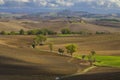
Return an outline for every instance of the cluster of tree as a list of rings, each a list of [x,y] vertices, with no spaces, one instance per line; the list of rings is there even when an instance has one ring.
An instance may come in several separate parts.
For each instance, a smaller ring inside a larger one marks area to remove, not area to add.
[[[47,37],[44,35],[38,35],[33,39],[32,48],[36,48],[36,46],[44,45],[47,40]],[[48,43],[50,51],[52,52],[53,50],[53,43],[50,42]]]
[[[64,48],[59,48],[58,51],[59,54],[62,55],[63,55],[65,51],[68,51],[66,52],[72,56],[74,52],[78,51],[77,50],[77,46],[74,44],[70,44],[66,46],[65,47],[66,50],[62,49]],[[47,37],[44,35],[38,35],[34,38],[32,46],[34,48],[36,48],[36,46],[43,45],[44,45],[46,40],[47,40]],[[85,60],[87,57],[89,64],[90,62],[91,67],[95,61],[96,63],[96,59],[95,56],[96,52],[93,50],[92,50],[89,55],[82,55],[82,60]],[[53,43],[48,43],[49,48],[52,53],[53,50]]]
[[[63,55],[64,51],[65,53],[64,49],[60,48],[59,47],[58,52],[59,54]]]
[[[0,35],[25,35],[25,31],[22,29],[21,29],[17,32],[13,31],[9,32],[2,31],[1,30]]]
[[[86,60],[84,59],[87,58],[91,66],[92,66],[95,61],[96,63],[96,59],[95,56],[96,52],[95,51],[91,51],[89,55],[82,55],[82,60]]]
[[[47,29],[38,29],[30,30],[26,31],[22,29],[21,29],[17,32],[13,31],[9,32],[2,31],[1,30],[0,35],[54,35],[59,34],[57,32]],[[65,28],[63,29],[61,29],[61,34],[79,34],[88,35],[93,34],[93,33],[82,31],[76,31],[76,32],[69,30],[71,29]],[[96,31],[95,35],[96,34],[108,34],[111,32],[104,32]]]
[[[92,33],[85,31],[73,31],[69,30],[71,29],[65,28],[61,30],[61,33],[64,34],[84,34],[82,35],[88,34],[86,35],[92,34]]]
[[[44,45],[46,40],[47,40],[47,37],[44,35],[37,35],[33,40],[32,47],[35,48],[37,47],[35,46]],[[67,51],[67,53],[68,53],[72,56],[75,51],[76,53],[77,48],[75,44],[70,44],[65,47]],[[53,50],[53,43],[48,43],[51,53]],[[64,49],[60,48],[58,50],[59,54],[62,54],[66,51]]]
[[[67,28],[65,28],[61,30],[61,33],[64,34],[82,34],[83,32],[82,31],[78,32],[76,32],[78,31],[74,32]]]
[[[34,48],[39,45],[44,45],[46,40],[47,40],[47,37],[43,35],[37,35],[33,40],[32,47]]]
[[[35,30],[31,30],[27,31],[27,34],[30,35],[54,35],[58,33],[51,30],[45,29],[37,29]]]
[[[104,32],[96,31],[96,34],[110,34],[110,32]]]
[[[64,34],[72,34],[72,31],[69,29],[67,28],[65,28],[61,30],[61,33]]]
[[[77,47],[75,44],[70,44],[65,47],[67,51],[67,53],[70,53],[71,57],[75,51],[76,53]]]
[[[5,35],[8,34],[4,31],[1,31],[0,33],[1,35]]]
[[[75,44],[70,44],[66,46],[65,47],[65,48],[68,54],[70,54],[72,56],[75,51],[76,53],[77,47]],[[64,55],[62,54],[66,51],[62,48],[59,48],[58,51],[59,54]]]

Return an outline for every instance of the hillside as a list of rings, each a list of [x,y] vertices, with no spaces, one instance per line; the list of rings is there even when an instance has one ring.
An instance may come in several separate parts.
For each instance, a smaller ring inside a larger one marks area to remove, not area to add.
[[[56,76],[61,75],[65,75],[72,74],[76,72],[78,68],[77,63],[73,61],[73,62],[68,61],[71,60],[75,60],[70,57],[58,55],[58,54],[52,52],[42,51],[38,50],[40,49],[32,49],[30,46],[33,37],[31,36],[0,36],[0,79],[4,80],[9,79],[16,80],[15,77],[19,77],[22,76],[18,80],[22,79],[21,80],[25,79],[26,80],[25,77],[28,76],[30,77],[27,77],[27,80],[30,79],[37,77],[33,75],[39,75],[40,79],[41,80],[54,80]],[[81,69],[86,68],[81,66]],[[40,76],[44,75],[43,76],[45,77],[40,77]],[[36,78],[35,80],[37,80]],[[34,76],[31,76],[32,75]]]
[[[89,79],[96,80],[119,80],[120,78],[119,74],[120,76],[120,69],[119,68],[109,67],[98,67],[94,69],[85,74],[81,75],[78,75],[65,78],[61,79],[62,80],[91,80]]]
[[[63,56],[56,54],[56,51],[59,48],[63,48],[66,44],[73,43],[78,44],[78,51],[74,54],[76,55],[87,54],[91,50],[94,48],[96,50],[97,54],[104,55],[113,55],[118,56],[120,55],[119,50],[119,41],[120,43],[119,33],[117,36],[116,34],[112,35],[111,34],[109,35],[103,35],[86,36],[62,37],[49,37],[48,40],[50,42],[54,42],[54,50],[55,52],[48,52],[49,50],[48,45],[41,46],[36,48],[36,49],[31,48],[32,41],[34,37],[35,36],[22,35],[24,36],[16,35],[1,35],[0,38],[0,79],[3,80],[34,80],[53,80],[58,76],[64,76],[73,74],[79,71],[80,72],[81,72],[90,65],[86,64],[88,65],[82,65],[80,64],[81,60],[77,59],[67,56]],[[111,80],[116,80],[118,79],[113,77],[118,77],[118,75],[119,69],[115,68],[116,70],[111,70],[111,73],[109,72],[107,74],[105,73],[103,71],[102,75],[98,70],[98,73],[91,74],[91,72],[97,72],[96,70],[91,71],[90,74],[83,75],[79,75],[71,78],[72,77],[63,79],[64,80],[77,80],[82,79],[79,77],[83,77],[83,79],[87,80],[85,76],[87,76],[92,79],[97,80],[97,78],[92,75],[95,75],[99,77],[103,76],[104,73],[106,75],[109,74],[111,75],[112,78]],[[110,74],[116,74],[117,75],[112,75]],[[107,43],[111,43],[109,44],[107,46]],[[113,52],[110,51],[113,50]],[[117,73],[115,72],[118,71],[118,72]],[[103,52],[98,52],[101,51]],[[106,69],[108,68],[107,66]]]
[[[0,36],[0,63],[1,67],[0,70],[0,74],[10,74],[8,73],[15,74],[17,71],[18,75],[19,73],[24,74],[39,74],[41,73],[46,74],[47,71],[47,73],[60,74],[70,74],[76,72],[77,68],[77,66],[72,65],[75,63],[69,63],[68,60],[72,58],[69,57],[61,56],[51,52],[47,52],[41,51],[34,49],[31,48],[30,45],[32,41],[32,37],[26,36],[28,37],[16,36],[11,37],[13,36]],[[28,72],[31,68],[32,69],[31,73],[28,73]],[[1,71],[3,70],[6,69],[8,72]],[[11,70],[15,68],[15,70],[11,71]],[[23,72],[27,72],[27,73],[23,73]],[[9,65],[9,67],[6,66]],[[24,70],[26,71],[21,71]],[[48,71],[49,69],[49,73]],[[20,69],[22,70],[19,70]],[[43,71],[44,70],[46,71]]]
[[[69,28],[73,31],[85,31],[94,32],[99,31],[114,32],[120,32],[120,28],[112,27],[101,26],[88,23],[84,22],[86,23],[76,22],[71,22],[73,23],[66,21],[58,20],[44,21],[40,21],[24,20],[10,20],[12,21],[5,22],[1,21],[0,24],[0,31],[4,30],[5,31],[19,31],[21,29],[27,30],[32,29],[38,29],[45,28],[59,32],[61,29],[65,28]]]
[[[104,26],[109,27],[113,27],[114,28],[115,27],[119,29],[120,28],[119,24],[120,26],[120,21],[117,19],[112,19],[114,20],[110,19],[106,20],[108,19],[103,20],[105,19],[101,20],[97,20],[92,22],[94,24]],[[111,21],[110,22],[110,20],[111,20]]]
[[[22,29],[26,30],[28,28],[25,28],[18,23],[11,21],[0,21],[0,31],[20,31],[18,30]]]

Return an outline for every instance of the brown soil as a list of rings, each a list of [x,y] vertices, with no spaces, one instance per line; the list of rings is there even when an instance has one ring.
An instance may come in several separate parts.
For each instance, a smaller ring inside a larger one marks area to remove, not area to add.
[[[120,73],[120,68],[116,68],[106,67],[98,67],[90,71],[86,74],[73,76],[66,78],[60,79],[63,80],[120,80],[120,75],[119,77]]]

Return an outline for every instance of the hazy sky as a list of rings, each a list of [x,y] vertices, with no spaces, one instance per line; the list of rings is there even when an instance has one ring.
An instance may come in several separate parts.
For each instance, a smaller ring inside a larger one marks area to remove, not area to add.
[[[59,8],[73,8],[73,9],[75,8],[80,9],[78,8],[88,10],[91,8],[92,9],[96,9],[111,10],[120,10],[120,0],[0,0],[0,8],[11,8],[9,7],[14,8],[12,7],[17,8],[30,7],[35,8],[33,7],[38,8],[52,8],[50,9]]]
[[[77,4],[85,3],[83,4],[88,5],[92,7],[97,7],[95,6],[102,7],[112,8],[116,8],[120,7],[120,0],[0,0],[0,3],[1,5],[8,4],[10,5],[11,3],[13,7],[14,4],[12,3],[16,3],[22,5],[23,5],[23,4],[27,6],[29,3],[32,3],[36,5],[37,6],[47,7],[45,6],[53,7],[64,7],[62,6],[67,7],[69,7],[77,5],[79,7],[80,6],[82,6]]]

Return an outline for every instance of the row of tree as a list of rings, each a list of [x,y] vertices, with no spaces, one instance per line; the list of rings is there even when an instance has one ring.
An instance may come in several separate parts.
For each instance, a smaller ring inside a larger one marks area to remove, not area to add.
[[[31,30],[27,31],[27,34],[30,35],[56,35],[57,33],[57,32],[47,29],[37,29],[35,30]]]
[[[81,59],[82,57],[82,60],[88,60],[91,66],[92,65],[93,65],[94,62],[96,62],[96,57],[95,56],[96,52],[93,50],[89,53],[91,54],[86,55],[82,55]]]
[[[66,51],[67,50],[67,54],[68,53],[72,56],[74,52],[78,51],[77,50],[77,46],[74,44],[70,44],[66,46],[65,47]],[[62,56],[65,51],[64,49],[60,48],[59,47],[58,51],[59,55],[60,53]]]
[[[37,35],[33,40],[32,47],[35,48],[37,47],[35,46],[44,45],[46,40],[47,40],[47,37],[43,35]],[[70,44],[65,47],[67,51],[68,54],[69,52],[71,56],[72,56],[74,52],[75,52],[77,48],[75,44]],[[51,52],[53,49],[53,43],[49,42],[48,44]],[[59,47],[58,51],[61,55],[62,54],[65,52],[64,49],[60,48]]]
[[[17,32],[13,31],[9,32],[1,31],[0,34],[3,35],[54,35],[58,34],[58,33],[52,30],[46,29],[38,29],[30,30],[26,31],[22,29],[21,29]],[[61,30],[61,34],[93,34],[93,33],[82,31],[78,31],[74,32],[76,31],[71,31],[70,29],[66,28],[62,29]],[[96,34],[107,34],[110,32],[106,32],[96,31]]]
[[[58,33],[51,30],[45,29],[40,29],[30,30],[26,31],[22,29],[21,29],[17,32],[13,31],[9,32],[1,31],[0,34],[3,35],[41,35],[39,34],[44,35],[54,35]]]
[[[58,49],[58,52],[60,55],[63,55],[65,51],[67,51],[68,54],[70,54],[72,57],[73,53],[77,51],[77,46],[75,44],[70,44],[65,46],[65,49],[61,48]],[[46,40],[47,40],[47,37],[43,35],[38,35],[33,39],[33,44],[32,45],[33,48],[36,48],[36,46],[41,46],[41,45],[44,45]],[[83,55],[81,57],[82,60],[86,60],[87,59],[90,64],[90,65],[93,65],[94,62],[96,62],[95,54],[97,53],[94,50],[90,52],[90,54],[89,55]],[[53,51],[53,43],[49,42],[48,45],[51,52]],[[65,50],[66,49],[66,50]]]
[[[17,32],[13,31],[9,32],[3,31],[0,32],[0,35],[25,35],[25,31],[22,29]]]
[[[61,33],[64,34],[93,34],[93,33],[85,31],[71,31],[70,29],[66,28],[65,28],[61,30]],[[110,34],[110,32],[100,31],[96,31],[95,34]]]

